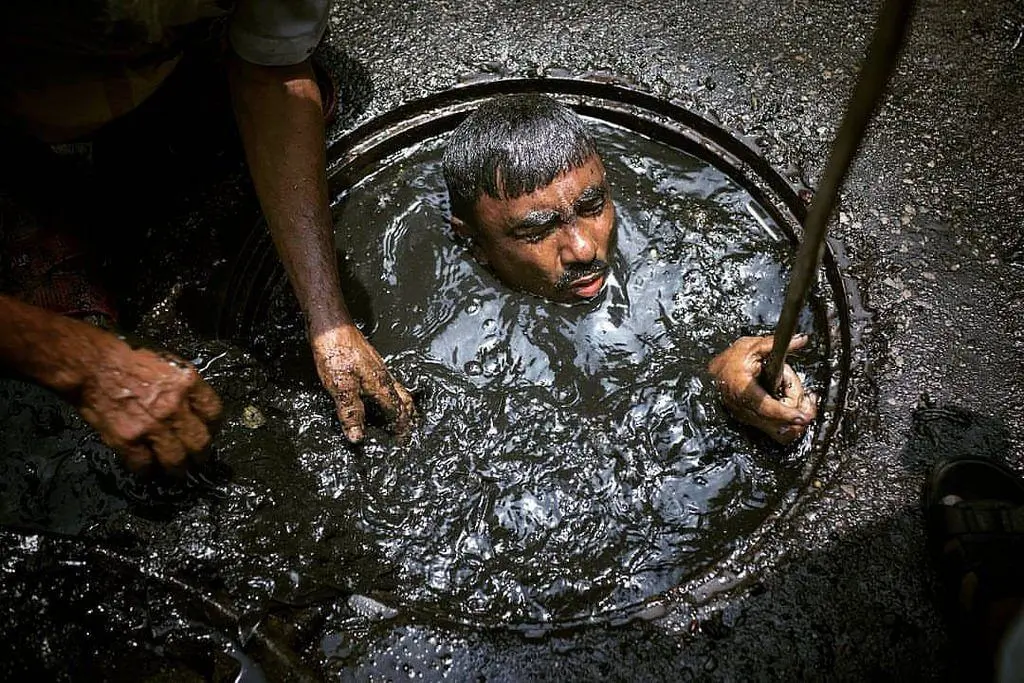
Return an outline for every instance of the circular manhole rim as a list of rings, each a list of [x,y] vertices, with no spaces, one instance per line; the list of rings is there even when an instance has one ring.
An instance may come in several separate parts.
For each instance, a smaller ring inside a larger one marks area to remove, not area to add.
[[[630,130],[687,153],[719,169],[751,195],[785,233],[792,247],[798,245],[807,208],[798,190],[752,147],[722,126],[664,99],[615,83],[565,78],[506,78],[472,83],[407,102],[378,116],[339,137],[327,148],[329,196],[335,199],[370,172],[416,144],[451,130],[471,111],[488,99],[505,94],[537,92],[557,98],[584,116]],[[749,565],[759,555],[766,537],[796,511],[810,487],[840,426],[848,391],[852,352],[851,322],[859,300],[849,280],[841,273],[833,246],[828,244],[819,273],[824,274],[828,289],[824,296],[828,369],[827,393],[820,397],[818,424],[800,474],[794,486],[755,529],[698,576],[634,604],[555,622],[502,624],[503,628],[530,634],[570,629],[595,623],[614,624],[645,615],[659,615],[666,600],[697,607],[751,583],[744,572],[721,571],[724,565]],[[249,341],[271,298],[267,293],[288,287],[285,273],[278,263],[270,236],[261,217],[259,226],[248,235],[231,267],[217,323],[218,336]],[[452,615],[444,615],[403,604],[404,611],[431,619],[487,627]],[[264,296],[249,297],[252,282],[261,282]]]

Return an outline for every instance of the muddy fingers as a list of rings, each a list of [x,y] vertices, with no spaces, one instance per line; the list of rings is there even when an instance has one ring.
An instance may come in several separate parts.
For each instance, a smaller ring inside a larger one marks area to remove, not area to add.
[[[709,362],[709,371],[714,375],[725,405],[739,420],[760,430],[776,441],[782,443],[789,443],[802,435],[817,413],[814,403],[804,392],[800,379],[788,364],[784,366],[781,382],[782,395],[778,400],[765,391],[758,380],[764,360],[771,351],[773,339],[769,337],[743,337]],[[790,351],[802,348],[809,340],[804,334],[793,338],[788,347]]]
[[[364,435],[365,421],[365,409],[360,395],[353,382],[334,392],[334,399],[338,416],[346,437],[350,443],[356,444],[362,441]]]
[[[205,424],[197,417],[189,412],[181,411],[170,419],[170,426],[190,456],[195,456],[203,453],[209,446],[211,439],[211,435]]]
[[[146,444],[141,443],[129,444],[119,444],[107,443],[110,447],[115,449],[120,455],[125,466],[132,472],[137,475],[144,476],[148,476],[154,468],[156,459],[151,448]]]
[[[312,348],[319,376],[324,386],[334,398],[346,438],[354,444],[364,439],[366,413],[364,399],[377,404],[397,433],[401,434],[408,430],[413,412],[412,397],[389,373],[382,358],[354,326],[342,326],[320,334],[312,340]]]
[[[220,399],[210,386],[195,373],[194,379],[189,391],[189,405],[192,411],[204,422],[209,423],[217,421],[221,417],[222,407]]]
[[[168,425],[165,429],[148,434],[146,440],[149,444],[156,460],[160,467],[169,474],[177,478],[184,477],[188,460],[188,454],[185,447]]]

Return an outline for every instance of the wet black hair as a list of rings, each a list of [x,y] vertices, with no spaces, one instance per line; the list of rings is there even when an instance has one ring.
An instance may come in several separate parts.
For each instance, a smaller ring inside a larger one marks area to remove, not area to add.
[[[473,218],[476,202],[484,194],[497,199],[516,198],[549,184],[561,174],[579,167],[598,152],[592,137],[583,120],[568,107],[546,96],[531,93],[501,96],[485,103],[468,116],[451,134],[443,158],[443,170],[453,216],[466,220]]]

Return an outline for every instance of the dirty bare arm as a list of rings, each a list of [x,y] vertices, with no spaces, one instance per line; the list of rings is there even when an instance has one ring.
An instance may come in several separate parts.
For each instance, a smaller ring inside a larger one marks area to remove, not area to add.
[[[114,335],[84,322],[64,317],[5,296],[0,296],[0,367],[50,389],[71,403],[107,444],[117,451],[129,468],[137,472],[160,468],[177,475],[182,475],[189,461],[202,458],[211,438],[211,425],[220,417],[221,405],[215,393],[186,361],[143,349],[134,349]]]
[[[333,397],[347,438],[353,443],[363,439],[365,417],[363,398],[375,400],[400,433],[406,430],[414,410],[411,396],[389,373],[382,359],[354,324],[340,290],[326,182],[325,137],[320,93],[308,61],[292,66],[257,66],[234,56],[229,65],[229,78],[235,110],[252,178],[276,247],[304,313],[316,367],[323,385]]]

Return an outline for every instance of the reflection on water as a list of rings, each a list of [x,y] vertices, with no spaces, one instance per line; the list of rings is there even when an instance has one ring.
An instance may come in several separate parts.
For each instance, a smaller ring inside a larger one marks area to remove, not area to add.
[[[317,402],[290,410],[300,463],[318,484],[317,496],[351,512],[354,525],[398,570],[395,600],[477,622],[532,622],[576,618],[632,604],[698,573],[753,530],[795,483],[803,453],[777,450],[727,421],[703,372],[708,359],[741,334],[769,332],[780,309],[787,266],[780,232],[742,190],[714,167],[633,134],[594,124],[617,205],[618,245],[606,291],[598,300],[575,306],[558,305],[503,288],[453,240],[446,222],[446,197],[440,171],[440,141],[431,141],[365,180],[339,200],[336,211],[337,238],[349,291],[365,291],[363,326],[397,375],[420,394],[420,420],[410,444],[398,446],[384,433],[375,431],[362,451],[351,454]],[[292,301],[282,296],[259,344],[285,374],[307,352]],[[827,378],[826,361],[811,350],[796,363],[814,390]],[[815,318],[806,310],[801,329],[815,333]]]

